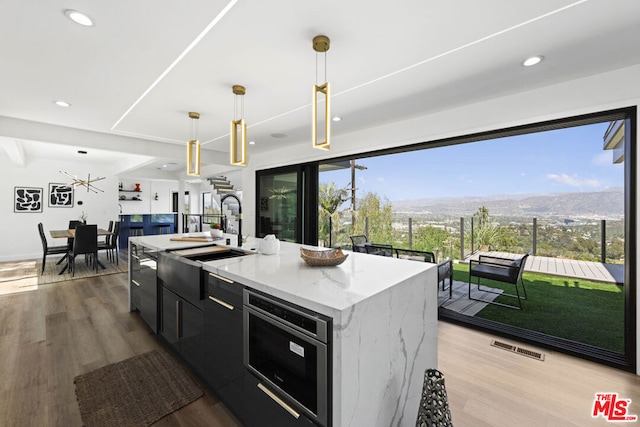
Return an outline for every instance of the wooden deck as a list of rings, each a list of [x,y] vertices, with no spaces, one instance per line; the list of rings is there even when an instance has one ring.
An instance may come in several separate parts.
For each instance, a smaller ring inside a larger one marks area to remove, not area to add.
[[[530,272],[587,280],[598,282],[620,284],[624,283],[624,265],[564,259],[538,256],[531,255],[527,260],[525,267],[525,272]],[[483,254],[514,259],[522,255],[500,252],[480,252],[473,255],[471,259],[477,259],[479,254]]]

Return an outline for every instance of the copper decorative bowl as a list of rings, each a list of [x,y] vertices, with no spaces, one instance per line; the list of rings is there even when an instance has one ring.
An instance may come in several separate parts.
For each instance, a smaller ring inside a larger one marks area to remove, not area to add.
[[[333,266],[341,264],[348,256],[348,254],[344,254],[341,249],[317,250],[309,249],[302,247],[300,249],[300,256],[306,263],[312,266]]]

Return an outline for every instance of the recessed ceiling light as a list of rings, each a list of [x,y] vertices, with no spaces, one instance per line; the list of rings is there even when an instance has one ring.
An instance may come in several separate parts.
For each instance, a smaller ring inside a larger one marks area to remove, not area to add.
[[[93,26],[93,21],[86,15],[80,12],[73,10],[68,9],[68,10],[63,11],[68,18],[77,23],[84,26]]]
[[[65,101],[61,100],[56,100],[58,101],[54,101],[55,104],[61,107],[70,107],[71,105],[71,104]]]
[[[541,62],[544,58],[543,56],[533,56],[531,57],[526,59],[523,63],[524,66],[527,67],[535,65]]]
[[[254,145],[257,143],[254,141],[249,141],[249,145]]]
[[[342,118],[338,116],[335,116],[331,119],[335,122],[341,121],[342,119]]]
[[[166,168],[168,165],[167,164],[163,164],[162,167],[162,168]]]

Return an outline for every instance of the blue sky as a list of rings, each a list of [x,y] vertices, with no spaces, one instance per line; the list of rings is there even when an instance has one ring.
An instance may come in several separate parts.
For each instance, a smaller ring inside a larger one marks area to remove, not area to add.
[[[357,192],[374,192],[392,201],[406,199],[542,193],[599,191],[624,185],[623,164],[612,164],[612,151],[603,151],[603,137],[609,122],[598,124],[431,149],[356,160],[358,165],[366,166],[367,170],[356,170]],[[325,183],[333,181],[339,187],[348,186],[350,181],[350,169],[320,173],[320,182]]]

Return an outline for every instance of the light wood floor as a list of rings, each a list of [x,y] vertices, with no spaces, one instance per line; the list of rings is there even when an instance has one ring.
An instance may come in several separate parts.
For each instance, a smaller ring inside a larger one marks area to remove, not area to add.
[[[36,290],[0,296],[0,426],[80,426],[81,422],[72,379],[77,375],[162,346],[136,314],[127,312],[126,273],[39,286]],[[630,414],[640,415],[640,377],[631,374],[560,354],[538,349],[546,354],[546,360],[542,362],[489,346],[492,336],[450,324],[441,322],[439,340],[439,368],[444,374],[455,427],[512,426],[568,426],[611,425],[600,419],[593,420],[590,415],[595,392],[618,392],[621,398],[632,399]],[[206,390],[204,397],[158,422],[155,426],[239,426],[212,393]]]

